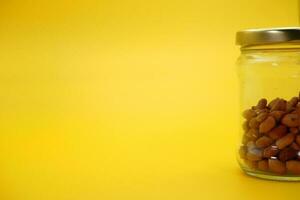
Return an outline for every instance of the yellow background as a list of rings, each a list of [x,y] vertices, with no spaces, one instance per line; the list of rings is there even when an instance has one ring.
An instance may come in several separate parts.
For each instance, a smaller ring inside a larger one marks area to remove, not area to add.
[[[179,0],[153,0],[149,1],[135,0],[72,0],[9,1],[1,0],[0,5],[0,186],[1,200],[48,200],[173,199],[263,199],[280,199],[297,198],[300,184],[296,183],[284,183],[259,180],[243,175],[236,162],[235,149],[237,142],[238,86],[234,63],[240,51],[233,43],[236,30],[247,28],[298,25],[297,0],[291,0],[231,0],[227,1]]]

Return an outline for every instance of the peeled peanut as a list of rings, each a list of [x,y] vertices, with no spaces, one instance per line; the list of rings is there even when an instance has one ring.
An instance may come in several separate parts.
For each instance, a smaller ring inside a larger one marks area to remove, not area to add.
[[[276,141],[276,144],[279,149],[282,149],[291,144],[292,144],[295,137],[296,136],[292,133],[290,133],[281,138]]]
[[[263,98],[264,99],[260,99],[256,106],[256,109],[264,109],[267,105],[267,100]]]
[[[296,142],[299,146],[300,144],[300,135],[296,136]]]
[[[256,119],[257,118],[252,118],[249,122],[249,126],[250,128],[254,128],[254,129],[258,128],[260,124]]]
[[[292,161],[287,161],[286,164],[287,171],[293,174],[300,174],[300,161],[290,160]]]
[[[265,148],[263,152],[263,157],[268,158],[270,158],[276,156],[279,152],[280,151],[277,146],[270,146],[266,148]]]
[[[276,124],[276,123],[275,119],[271,116],[268,116],[270,117],[266,117],[268,118],[262,122],[259,126],[259,132],[264,133],[266,133],[270,131]]]
[[[261,122],[265,120],[268,116],[268,113],[264,112],[261,113],[256,116],[256,120],[259,122]]]
[[[270,138],[266,136],[264,136],[260,137],[260,138],[256,140],[256,146],[259,148],[264,148],[272,144],[273,142],[274,141]]]
[[[268,160],[260,160],[262,161],[258,161],[258,166],[257,166],[259,170],[263,171],[267,171],[269,167],[268,166]]]
[[[277,111],[279,110],[270,112],[270,116],[273,116],[274,117],[276,121],[280,121],[284,115],[286,113],[283,111]]]
[[[284,163],[278,160],[274,159],[269,159],[268,162],[270,171],[278,174],[284,174],[286,172],[286,168]]]
[[[254,117],[256,116],[256,112],[255,111],[251,109],[248,109],[243,112],[243,117],[248,120],[249,120]]]
[[[287,134],[287,127],[283,125],[280,125],[271,130],[268,134],[269,137],[275,140],[276,140],[282,137]]]
[[[282,118],[281,123],[289,127],[296,127],[300,125],[300,118],[298,114],[294,114],[290,113],[292,114],[287,114]]]
[[[291,147],[288,147],[284,149],[279,153],[279,160],[284,162],[288,160],[290,160],[297,157],[297,153],[299,152]]]

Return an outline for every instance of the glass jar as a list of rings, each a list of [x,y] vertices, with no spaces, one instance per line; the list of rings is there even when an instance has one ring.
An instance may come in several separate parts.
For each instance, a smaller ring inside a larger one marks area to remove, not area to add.
[[[237,62],[240,85],[240,131],[241,135],[238,150],[238,161],[242,169],[246,174],[257,177],[274,180],[296,181],[300,181],[300,99],[299,95],[300,89],[300,28],[277,28],[273,29],[251,29],[238,32],[236,36],[236,43],[241,46],[241,54]]]

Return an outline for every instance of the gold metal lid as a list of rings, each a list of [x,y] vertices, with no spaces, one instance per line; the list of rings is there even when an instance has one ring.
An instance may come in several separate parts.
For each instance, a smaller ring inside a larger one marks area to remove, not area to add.
[[[240,45],[242,49],[243,48],[246,48],[257,45],[267,45],[271,44],[290,43],[300,43],[300,27],[284,27],[280,28],[276,28],[256,29],[248,29],[236,32],[236,44]]]

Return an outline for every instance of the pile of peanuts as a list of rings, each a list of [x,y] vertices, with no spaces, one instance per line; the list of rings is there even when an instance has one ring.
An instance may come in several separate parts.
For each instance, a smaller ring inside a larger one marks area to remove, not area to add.
[[[243,124],[243,128],[244,132],[241,145],[239,151],[240,158],[243,159],[245,164],[251,169],[280,175],[286,174],[289,175],[300,175],[300,97],[292,97],[289,101],[279,98],[277,98],[268,103],[266,99],[260,99],[257,104],[250,109],[248,109],[243,112],[243,116],[246,120]]]

